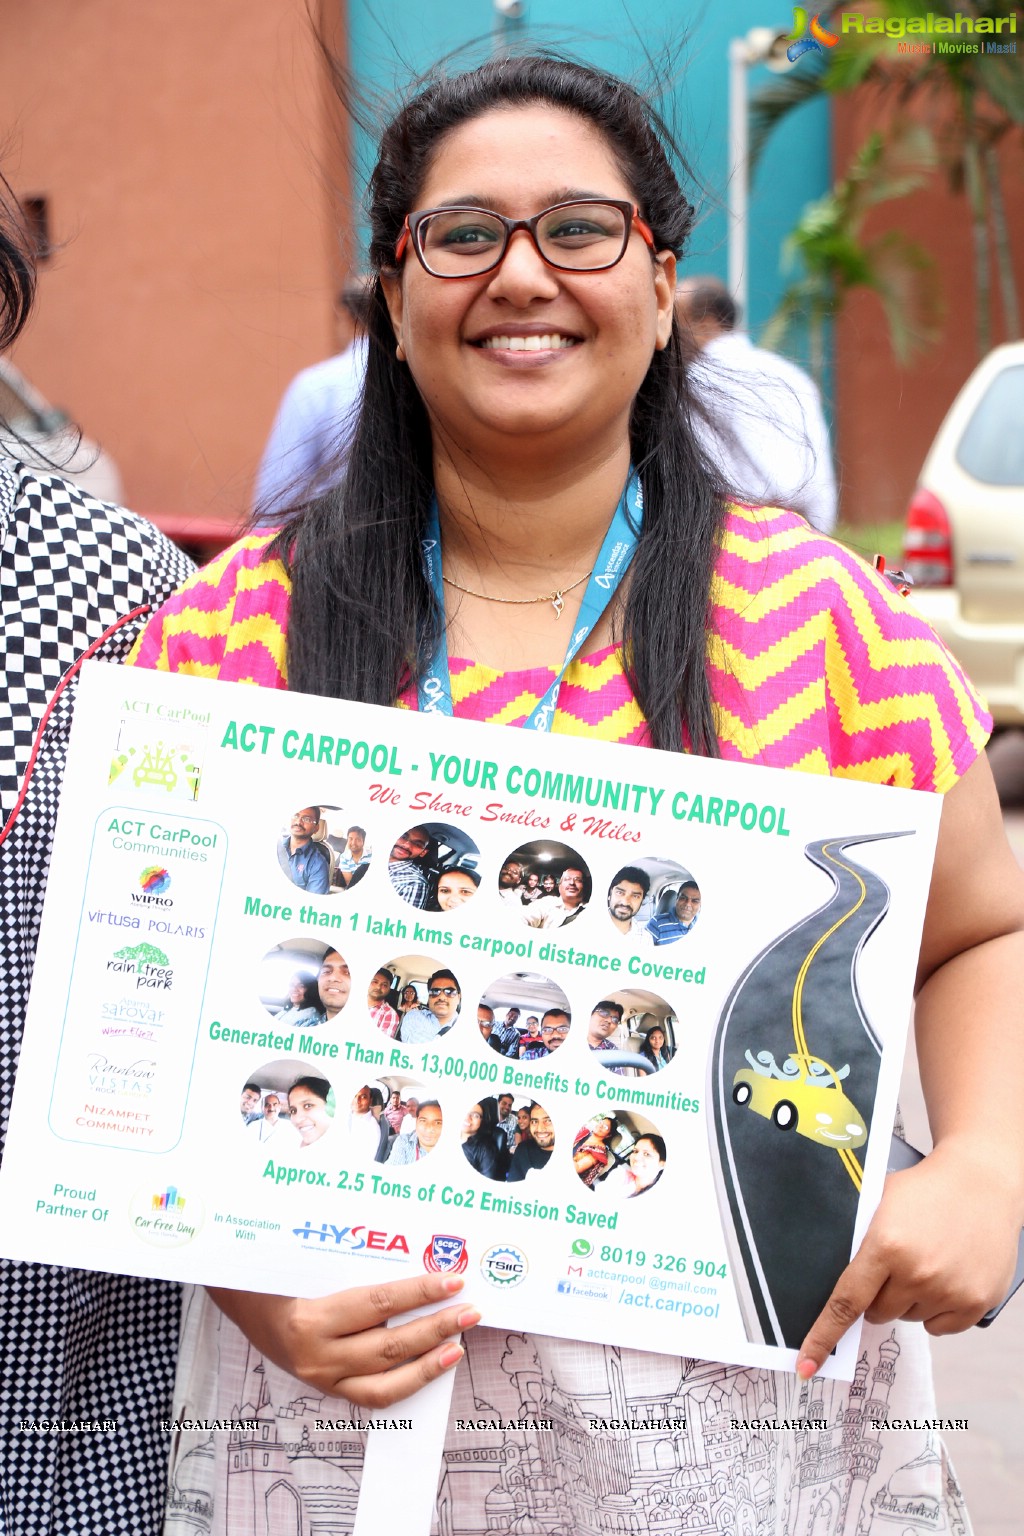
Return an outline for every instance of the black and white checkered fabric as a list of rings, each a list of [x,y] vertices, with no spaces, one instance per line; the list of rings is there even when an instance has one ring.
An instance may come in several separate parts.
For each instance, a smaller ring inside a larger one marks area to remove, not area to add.
[[[168,1444],[159,1426],[171,1403],[180,1309],[179,1288],[161,1282],[0,1260],[0,1536],[155,1536],[161,1525]],[[4,684],[0,704],[0,822],[5,822],[15,804],[40,718],[64,671],[111,625],[140,605],[161,603],[192,569],[186,557],[142,518],[96,501],[74,485],[27,469],[0,455],[0,647]],[[48,724],[23,808],[0,853],[0,1138],[6,1131],[32,970],[75,690],[74,682],[64,692]],[[22,1420],[117,1420],[117,1432],[52,1432],[21,1429]],[[99,654],[114,662],[126,655],[145,617],[119,629]]]

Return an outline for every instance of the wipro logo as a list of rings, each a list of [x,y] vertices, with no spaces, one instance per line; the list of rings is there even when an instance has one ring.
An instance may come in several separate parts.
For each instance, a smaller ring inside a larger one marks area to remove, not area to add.
[[[787,57],[790,62],[795,62],[806,52],[815,51],[823,54],[825,49],[835,47],[840,40],[838,35],[830,31],[822,24],[820,13],[814,15],[809,18],[806,10],[800,6],[795,6],[793,11],[794,17],[794,28],[788,39],[790,45],[787,50]],[[806,35],[809,30],[810,36]]]

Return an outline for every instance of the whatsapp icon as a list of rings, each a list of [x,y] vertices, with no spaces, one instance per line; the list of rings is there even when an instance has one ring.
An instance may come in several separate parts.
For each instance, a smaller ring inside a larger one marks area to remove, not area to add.
[[[592,1245],[587,1239],[579,1238],[573,1241],[571,1251],[574,1256],[581,1257],[589,1255],[592,1251]]]

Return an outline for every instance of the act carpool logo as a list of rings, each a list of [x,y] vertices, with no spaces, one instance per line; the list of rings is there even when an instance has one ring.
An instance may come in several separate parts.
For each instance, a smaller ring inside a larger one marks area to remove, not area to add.
[[[202,1201],[192,1193],[187,1197],[173,1184],[154,1192],[151,1187],[137,1190],[130,1203],[130,1221],[135,1234],[148,1243],[164,1247],[182,1246],[192,1240],[203,1223],[204,1209]]]
[[[510,1289],[519,1285],[526,1279],[529,1267],[525,1253],[511,1245],[495,1245],[488,1249],[481,1258],[480,1267],[483,1278],[490,1284],[501,1289]]]
[[[424,1269],[432,1273],[442,1273],[459,1274],[466,1270],[468,1263],[468,1252],[465,1239],[457,1236],[434,1234],[423,1254]]]
[[[787,40],[791,43],[787,50],[787,57],[790,62],[796,62],[805,52],[812,51],[824,53],[825,48],[834,48],[839,41],[839,36],[829,30],[822,24],[820,13],[815,14],[808,19],[808,13],[803,7],[797,6],[793,9],[794,19],[793,31]],[[804,35],[810,28],[810,38]]]

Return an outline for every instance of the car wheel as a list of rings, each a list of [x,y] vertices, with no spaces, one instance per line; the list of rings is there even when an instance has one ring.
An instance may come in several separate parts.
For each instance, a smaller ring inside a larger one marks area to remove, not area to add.
[[[773,1109],[771,1118],[776,1127],[783,1130],[795,1130],[798,1118],[796,1108],[790,1101],[780,1100]]]
[[[732,1093],[733,1101],[738,1105],[743,1105],[747,1104],[752,1096],[752,1091],[751,1087],[748,1083],[742,1082],[735,1085]]]

